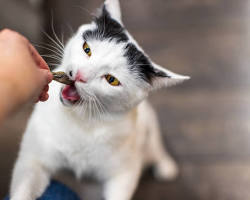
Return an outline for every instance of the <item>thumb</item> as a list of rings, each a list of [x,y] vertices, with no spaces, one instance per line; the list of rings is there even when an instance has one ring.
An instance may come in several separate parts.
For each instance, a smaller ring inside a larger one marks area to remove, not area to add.
[[[39,79],[38,84],[40,85],[38,85],[41,91],[42,91],[42,89],[52,81],[53,76],[51,72],[49,70],[45,69],[38,69],[39,71],[39,76],[38,74]]]
[[[38,69],[39,71],[37,87],[36,102],[41,101],[46,101],[48,98],[48,91],[49,87],[48,85],[52,80],[53,76],[51,72],[46,69],[47,70],[43,69]]]

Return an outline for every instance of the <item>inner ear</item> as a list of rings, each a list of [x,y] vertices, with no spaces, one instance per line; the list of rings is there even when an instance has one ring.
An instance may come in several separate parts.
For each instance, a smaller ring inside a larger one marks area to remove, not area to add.
[[[171,78],[171,75],[170,75],[163,71],[156,68],[154,68],[153,73],[154,78],[155,77],[170,78]]]
[[[121,13],[120,4],[119,0],[107,0],[104,2],[103,11],[104,13],[105,11],[109,13],[110,17],[112,18],[121,24],[123,24],[122,21]]]
[[[157,89],[163,87],[168,87],[182,82],[186,80],[190,79],[190,77],[177,74],[158,65],[154,63],[153,64],[153,69],[152,77],[151,81],[152,89]]]

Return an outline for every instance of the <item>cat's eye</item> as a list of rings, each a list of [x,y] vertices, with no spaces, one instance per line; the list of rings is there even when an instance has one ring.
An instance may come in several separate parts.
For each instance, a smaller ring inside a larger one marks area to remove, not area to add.
[[[88,44],[86,43],[88,42],[84,42],[83,47],[84,52],[90,57],[92,54],[91,50]]]
[[[113,76],[108,74],[109,75],[105,75],[105,78],[110,85],[115,86],[119,86],[120,84],[119,80]]]

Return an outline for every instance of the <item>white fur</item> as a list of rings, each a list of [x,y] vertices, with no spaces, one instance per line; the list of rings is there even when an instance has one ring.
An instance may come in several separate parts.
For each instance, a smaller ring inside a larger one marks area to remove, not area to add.
[[[111,17],[115,19],[121,24],[124,24],[122,23],[121,14],[120,5],[119,0],[106,0],[104,4],[105,4],[107,9],[111,15]]]
[[[127,61],[124,57],[124,44],[106,41],[87,41],[92,51],[91,59],[84,53],[82,47],[83,43],[82,34],[85,30],[96,28],[94,23],[80,27],[78,31],[70,40],[65,49],[61,70],[68,72],[73,70],[73,78],[79,69],[88,81],[84,83],[76,82],[76,88],[82,98],[86,100],[87,96],[98,98],[104,108],[97,110],[98,104],[91,108],[85,104],[70,106],[65,106],[59,101],[60,92],[62,85],[58,83],[51,83],[49,93],[51,98],[45,103],[39,103],[35,108],[23,138],[18,158],[14,168],[11,186],[11,200],[34,200],[42,194],[49,183],[50,178],[59,170],[64,168],[71,169],[79,179],[86,174],[92,174],[103,183],[104,187],[103,197],[107,200],[127,200],[131,199],[143,168],[150,164],[154,164],[156,177],[164,179],[173,179],[179,172],[174,161],[164,150],[161,140],[157,119],[154,111],[148,103],[144,100],[151,89],[171,85],[172,79],[163,78],[154,85],[147,84],[131,76],[127,66]],[[107,0],[105,3],[112,17],[121,22],[121,15],[118,0]],[[112,74],[121,81],[121,86],[114,87],[108,84],[103,75]],[[181,81],[188,78],[165,70],[174,77],[173,82]],[[130,34],[129,39],[140,48]],[[160,71],[165,69],[156,66]],[[91,111],[95,108],[96,112]]]

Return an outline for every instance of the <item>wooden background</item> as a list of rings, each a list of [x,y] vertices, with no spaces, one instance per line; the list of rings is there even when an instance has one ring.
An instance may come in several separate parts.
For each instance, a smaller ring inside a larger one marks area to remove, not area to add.
[[[175,87],[159,91],[151,95],[150,100],[158,112],[164,139],[167,148],[177,160],[182,172],[176,181],[167,183],[157,182],[148,172],[143,178],[135,195],[134,200],[183,200],[250,200],[250,95],[249,91],[250,75],[249,63],[250,53],[249,44],[250,34],[250,0],[185,0],[181,1],[169,0],[121,0],[125,25],[154,60],[171,70],[191,76],[191,80]],[[30,0],[0,0],[0,27],[11,27],[24,34],[36,43],[47,40],[41,33],[41,28],[50,33],[51,16],[53,12],[56,29],[58,33],[64,33],[65,37],[70,35],[69,25],[75,30],[82,23],[88,22],[91,18],[88,12],[92,11],[101,4],[102,0],[50,0],[44,1]],[[16,156],[19,143],[29,112],[29,108],[23,108],[21,112],[7,122],[0,130],[0,198],[4,196],[7,192],[11,169]],[[69,185],[75,188],[84,199],[99,200],[100,188],[94,183],[85,183],[81,186],[68,177],[64,177]]]

